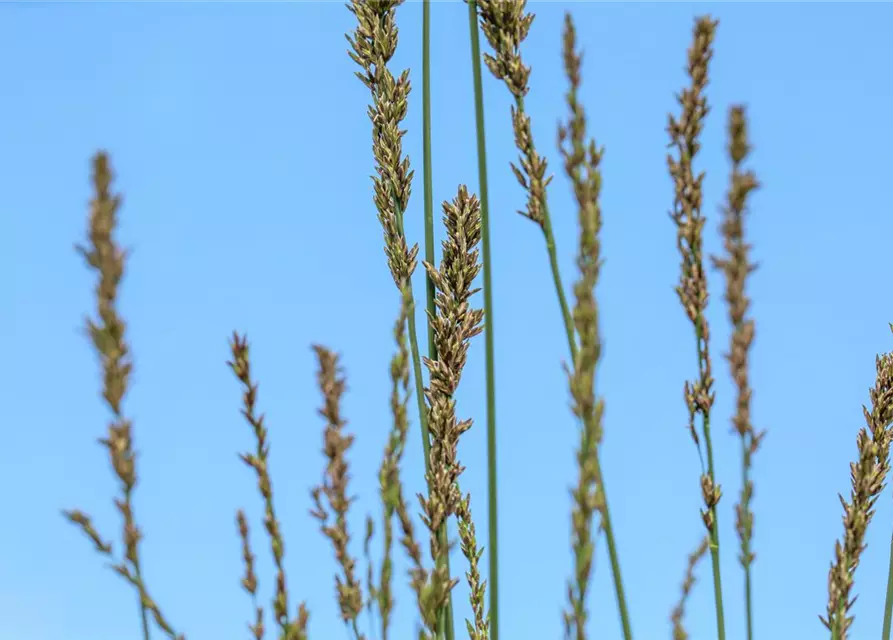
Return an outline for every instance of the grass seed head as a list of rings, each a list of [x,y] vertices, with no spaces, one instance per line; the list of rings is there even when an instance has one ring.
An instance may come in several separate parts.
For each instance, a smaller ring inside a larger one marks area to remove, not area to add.
[[[844,510],[844,536],[835,543],[834,557],[828,577],[829,598],[825,616],[820,619],[838,640],[846,640],[854,618],[849,613],[856,598],[851,596],[854,576],[864,550],[866,530],[873,517],[875,504],[884,487],[889,471],[889,455],[892,438],[891,425],[893,421],[893,351],[876,358],[876,384],[869,392],[871,409],[863,407],[863,413],[866,424],[857,435],[858,459],[851,466],[851,491],[849,501],[840,496],[840,501]]]
[[[343,576],[336,576],[336,592],[342,619],[356,629],[357,619],[363,608],[363,598],[361,584],[356,575],[356,562],[349,552],[350,537],[347,524],[347,515],[354,498],[348,497],[349,467],[346,455],[353,443],[354,437],[343,432],[346,422],[341,415],[341,398],[347,386],[337,354],[319,345],[314,345],[318,361],[318,385],[323,397],[323,405],[319,412],[326,422],[323,451],[328,461],[323,483],[312,491],[316,509],[312,514],[320,520],[322,532],[332,543],[337,561],[342,570]],[[322,501],[324,496],[335,519],[330,525],[329,515]]]
[[[93,157],[93,178],[94,196],[90,204],[87,245],[75,247],[89,267],[98,274],[96,289],[97,319],[86,319],[87,332],[100,359],[103,375],[102,395],[112,415],[105,438],[99,440],[107,449],[112,467],[119,482],[120,496],[113,501],[122,518],[123,559],[111,565],[112,569],[134,587],[139,594],[144,638],[150,636],[147,615],[151,615],[159,628],[172,640],[183,640],[183,636],[176,633],[149,594],[142,577],[139,549],[142,533],[135,521],[132,496],[137,484],[136,455],[133,447],[132,422],[123,415],[122,402],[128,390],[132,364],[129,345],[126,340],[126,323],[118,312],[118,289],[125,271],[126,253],[115,241],[121,197],[111,191],[113,176],[108,155],[100,151]],[[81,529],[103,556],[112,556],[112,546],[100,536],[88,515],[76,510],[63,512],[66,518]]]

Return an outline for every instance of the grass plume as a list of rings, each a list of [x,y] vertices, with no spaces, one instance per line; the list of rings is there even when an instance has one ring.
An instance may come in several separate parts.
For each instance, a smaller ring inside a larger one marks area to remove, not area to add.
[[[111,191],[113,175],[108,155],[99,151],[93,158],[93,182],[94,194],[90,207],[87,246],[78,245],[77,250],[98,277],[95,290],[97,319],[86,319],[87,331],[101,362],[103,377],[102,396],[112,415],[107,434],[100,442],[107,449],[112,467],[119,484],[120,496],[113,501],[122,519],[123,558],[115,559],[112,547],[98,532],[88,515],[78,510],[64,511],[64,516],[90,538],[98,552],[110,560],[112,569],[134,587],[138,593],[143,639],[149,640],[151,634],[148,616],[152,616],[157,626],[171,639],[185,640],[185,636],[177,634],[150,595],[143,579],[139,548],[143,535],[136,522],[133,507],[133,494],[137,484],[136,453],[133,446],[132,423],[123,413],[123,401],[128,390],[133,365],[126,337],[126,324],[118,311],[118,290],[124,274],[127,254],[115,241],[121,197]]]
[[[854,576],[864,550],[866,531],[874,515],[874,505],[884,487],[890,468],[889,458],[892,434],[890,427],[893,422],[893,352],[876,357],[876,382],[870,393],[870,409],[863,406],[863,413],[866,424],[857,435],[858,460],[850,465],[852,487],[849,500],[839,496],[844,512],[843,520],[844,536],[835,543],[834,558],[828,576],[828,602],[825,616],[820,619],[831,632],[832,640],[847,640],[853,620],[850,611],[855,599],[851,596]]]
[[[405,132],[400,127],[407,113],[410,89],[409,70],[405,70],[396,78],[387,66],[397,50],[398,32],[396,25],[396,9],[404,0],[382,0],[374,2],[351,0],[348,9],[356,16],[358,24],[354,34],[345,36],[352,47],[349,56],[363,69],[355,74],[371,92],[372,102],[367,112],[372,124],[373,136],[373,152],[376,174],[373,178],[374,201],[383,230],[387,260],[391,274],[398,289],[407,288],[412,298],[411,278],[417,263],[418,245],[409,246],[405,238],[403,216],[407,209],[413,176],[408,157],[404,156],[402,149],[402,139]],[[426,467],[429,459],[430,440],[415,319],[414,314],[408,317],[409,334],[424,455]]]
[[[698,362],[698,379],[685,384],[684,393],[689,415],[689,428],[702,460],[701,486],[704,505],[702,518],[710,536],[710,543],[718,640],[726,640],[721,580],[719,538],[716,507],[721,497],[721,488],[716,484],[710,418],[714,397],[709,344],[710,334],[705,312],[708,300],[708,290],[702,251],[702,236],[705,219],[702,213],[702,193],[703,173],[695,174],[693,162],[700,149],[699,138],[709,109],[704,91],[708,82],[708,71],[717,22],[706,16],[696,19],[686,69],[691,82],[676,98],[682,113],[677,117],[670,114],[667,129],[677,157],[667,156],[669,172],[674,184],[675,194],[671,216],[677,228],[677,244],[681,257],[680,282],[676,289],[681,304],[695,331]],[[703,455],[696,423],[696,416],[701,417],[701,432],[707,459],[707,468],[703,469]]]
[[[582,53],[577,51],[575,27],[570,14],[565,14],[563,53],[565,70],[569,83],[567,98],[569,117],[567,124],[559,127],[558,140],[566,171],[571,182],[578,208],[579,234],[579,251],[577,259],[580,277],[574,287],[575,302],[573,319],[580,346],[574,357],[572,370],[568,371],[573,411],[581,424],[580,447],[577,453],[578,483],[573,492],[574,503],[572,521],[575,576],[568,586],[569,609],[565,614],[566,633],[582,640],[587,637],[586,626],[588,615],[586,600],[589,588],[594,549],[592,523],[595,512],[601,515],[601,524],[608,536],[618,604],[624,636],[628,640],[632,634],[604,488],[599,456],[599,447],[602,437],[603,400],[596,398],[595,389],[596,368],[601,357],[601,340],[598,323],[598,308],[594,292],[599,276],[601,260],[599,235],[602,223],[599,199],[601,188],[600,164],[603,152],[592,139],[587,140],[586,115],[579,98],[581,79]]]
[[[258,414],[256,406],[258,386],[252,377],[249,344],[246,336],[234,332],[230,342],[231,360],[227,363],[243,388],[241,414],[252,429],[255,440],[255,451],[240,454],[241,460],[255,471],[258,490],[264,502],[264,526],[269,537],[276,573],[273,614],[280,631],[280,640],[307,640],[307,627],[309,614],[304,603],[300,604],[295,619],[290,616],[286,575],[284,565],[285,544],[274,507],[272,483],[269,473],[269,446],[264,414]]]
[[[745,239],[745,217],[749,195],[759,186],[754,172],[741,169],[750,151],[745,110],[738,105],[730,109],[728,125],[728,153],[732,162],[732,174],[721,226],[725,252],[724,257],[712,259],[713,265],[725,272],[726,282],[725,296],[733,329],[730,349],[726,356],[737,391],[736,412],[732,420],[734,430],[740,436],[742,461],[742,487],[739,502],[736,506],[736,528],[740,543],[739,560],[745,572],[745,616],[747,640],[754,640],[751,566],[755,557],[752,546],[754,516],[751,507],[753,484],[751,477],[752,459],[765,435],[765,431],[756,432],[751,422],[750,402],[752,393],[749,382],[749,351],[755,335],[755,323],[747,314],[751,303],[745,291],[747,278],[756,268],[749,260],[750,246]]]
[[[470,297],[478,291],[471,287],[480,270],[477,245],[481,234],[480,204],[475,196],[469,194],[463,184],[454,200],[443,204],[443,219],[448,238],[443,242],[440,269],[428,262],[423,265],[437,288],[437,314],[428,319],[433,327],[438,356],[437,360],[423,360],[430,373],[430,384],[425,393],[430,407],[431,455],[428,483],[431,488],[429,498],[420,497],[424,514],[423,519],[431,534],[431,552],[435,559],[447,554],[448,550],[437,533],[450,516],[457,516],[462,550],[470,564],[468,578],[475,621],[468,624],[472,640],[484,640],[488,637],[487,618],[484,609],[484,583],[480,580],[477,564],[482,552],[477,546],[470,506],[470,496],[461,494],[458,479],[464,469],[457,459],[457,447],[460,436],[473,426],[471,420],[459,420],[456,415],[454,398],[467,357],[470,339],[482,332],[483,311],[469,306]],[[433,573],[430,587],[435,596],[445,598],[455,583],[439,566]]]

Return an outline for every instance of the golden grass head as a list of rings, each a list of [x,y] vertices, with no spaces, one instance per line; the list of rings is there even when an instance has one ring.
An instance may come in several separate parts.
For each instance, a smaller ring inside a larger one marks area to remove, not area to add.
[[[353,35],[346,35],[352,49],[348,54],[363,69],[357,75],[371,91],[372,101],[368,114],[373,126],[373,152],[377,172],[373,179],[375,204],[384,233],[385,247],[389,268],[398,287],[410,278],[416,267],[418,246],[408,247],[403,231],[402,217],[408,206],[413,175],[408,158],[403,155],[402,141],[405,131],[401,129],[401,122],[406,118],[410,90],[409,71],[405,69],[396,79],[387,66],[396,51],[398,35],[395,19],[396,8],[403,0],[370,1],[352,0],[347,8],[357,17],[358,25]]]
[[[457,447],[460,436],[472,426],[472,420],[457,420],[454,396],[466,362],[470,339],[482,332],[483,311],[470,307],[470,297],[479,290],[471,288],[480,270],[478,245],[481,239],[481,210],[479,200],[462,184],[454,201],[443,203],[443,221],[447,231],[447,238],[442,245],[442,260],[439,268],[425,261],[424,266],[436,289],[436,313],[428,316],[438,353],[437,360],[423,358],[430,375],[429,385],[425,392],[429,407],[429,425],[432,441],[430,452],[429,497],[419,496],[423,511],[423,521],[429,530],[432,557],[440,561],[448,551],[446,543],[437,533],[450,516],[457,515],[465,523],[463,549],[469,550],[469,559],[479,557],[470,520],[470,509],[459,488],[458,479],[464,469],[458,461]],[[438,562],[420,596],[423,619],[431,633],[436,627],[436,612],[443,604],[456,581],[450,578],[443,563]],[[479,599],[472,607],[483,608],[483,588],[478,582],[472,585],[473,598]],[[475,633],[486,633],[482,628]]]

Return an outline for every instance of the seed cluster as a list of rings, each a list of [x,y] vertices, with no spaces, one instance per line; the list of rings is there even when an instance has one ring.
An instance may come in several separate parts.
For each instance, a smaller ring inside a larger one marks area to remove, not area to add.
[[[126,253],[115,241],[121,197],[111,192],[112,172],[107,153],[99,152],[93,158],[93,178],[94,196],[90,206],[88,235],[89,245],[76,247],[89,267],[97,273],[96,297],[98,322],[88,317],[86,324],[88,333],[101,362],[103,374],[103,399],[113,415],[105,437],[99,441],[107,448],[112,468],[119,482],[120,497],[115,499],[115,505],[123,520],[122,533],[124,557],[111,565],[112,569],[135,588],[139,596],[144,637],[149,638],[149,626],[147,614],[151,614],[157,626],[172,640],[185,640],[185,636],[177,635],[150,595],[142,577],[139,547],[142,537],[133,512],[133,493],[137,485],[136,454],[133,448],[132,422],[124,416],[122,406],[133,367],[128,343],[125,338],[126,324],[117,310],[118,290],[125,268]],[[78,510],[63,512],[66,518],[77,526],[90,538],[98,553],[113,558],[112,546],[101,537],[88,515]]]
[[[846,640],[854,618],[848,614],[856,598],[851,597],[854,575],[865,547],[865,534],[874,514],[874,506],[885,485],[890,469],[889,459],[893,428],[893,352],[876,357],[876,384],[870,391],[870,409],[863,406],[863,413],[866,424],[857,435],[858,460],[850,465],[852,488],[848,502],[840,495],[843,512],[844,536],[835,543],[834,557],[828,579],[829,598],[826,614],[821,620],[837,640]]]
[[[419,496],[423,511],[423,519],[430,532],[432,558],[442,558],[448,551],[438,531],[449,517],[455,515],[458,519],[462,551],[470,562],[469,581],[473,611],[475,615],[473,640],[487,639],[487,620],[484,611],[484,586],[479,575],[478,562],[482,552],[477,547],[470,507],[470,497],[461,495],[458,480],[464,468],[458,461],[457,447],[460,436],[472,427],[472,420],[457,419],[454,396],[466,361],[470,339],[482,332],[483,311],[470,306],[470,299],[478,290],[471,287],[481,268],[477,246],[481,239],[481,213],[479,200],[462,185],[453,201],[443,203],[443,221],[448,235],[442,246],[442,261],[439,269],[427,262],[423,264],[436,289],[436,314],[429,318],[438,354],[436,361],[425,357],[424,363],[430,374],[430,380],[425,392],[429,407],[429,427],[432,438],[429,479],[430,497]],[[443,570],[442,562],[433,570],[429,586],[434,602],[444,598],[456,583]],[[426,619],[426,624],[432,633],[436,628],[436,619]]]

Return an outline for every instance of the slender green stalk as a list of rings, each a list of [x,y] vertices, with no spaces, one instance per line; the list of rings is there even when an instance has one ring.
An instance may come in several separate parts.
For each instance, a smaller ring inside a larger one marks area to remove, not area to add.
[[[468,4],[475,105],[477,152],[478,156],[479,190],[482,220],[482,236],[483,284],[485,322],[484,327],[486,370],[487,413],[489,541],[490,639],[495,640],[499,637],[498,565],[498,523],[496,437],[495,377],[494,350],[494,327],[492,277],[490,255],[489,210],[486,146],[480,47],[477,19],[477,8],[475,0],[470,0]]]
[[[592,517],[597,510],[601,517],[601,529],[605,531],[622,629],[626,640],[631,640],[632,634],[612,524],[607,504],[607,494],[600,462],[603,404],[596,396],[596,373],[601,354],[601,339],[598,324],[598,307],[595,294],[601,265],[600,236],[602,217],[599,202],[602,180],[600,164],[603,153],[591,138],[587,141],[586,116],[578,94],[581,83],[582,55],[576,50],[576,31],[569,12],[565,17],[563,56],[570,89],[566,95],[570,115],[567,123],[558,126],[558,144],[579,210],[579,253],[576,261],[581,275],[574,287],[575,304],[572,316],[568,314],[566,322],[573,359],[573,368],[569,375],[574,414],[582,421],[581,446],[578,454],[579,482],[574,492],[575,504],[572,514],[576,578],[569,583],[569,610],[566,617],[567,629],[575,628],[578,640],[586,639],[587,614],[585,603],[590,583],[593,544]],[[541,198],[543,228],[554,257],[554,243],[544,187]],[[553,263],[553,273],[557,273],[557,264]],[[563,300],[563,289],[558,298]]]
[[[607,493],[600,463],[600,456],[596,455],[594,459],[597,482],[601,487],[604,503],[602,513],[602,528],[605,534],[609,555],[619,614],[625,640],[632,640],[633,636],[631,628],[630,618],[623,584],[618,552],[607,500]]]
[[[542,196],[542,230],[544,234],[554,284],[565,326],[568,343],[572,358],[576,358],[577,344],[572,316],[565,292],[557,257],[557,250],[545,191]],[[524,112],[524,98],[516,96],[516,105],[518,112]]]
[[[701,446],[695,423],[697,415],[701,415],[701,423],[708,464],[700,479],[704,508],[702,518],[709,534],[714,584],[715,608],[718,640],[725,640],[724,608],[722,596],[717,508],[722,493],[716,482],[710,422],[710,413],[714,401],[713,382],[709,349],[710,331],[706,316],[708,289],[703,262],[702,232],[705,220],[702,211],[702,188],[703,174],[695,173],[694,160],[701,146],[699,137],[709,108],[704,92],[709,80],[709,63],[713,54],[712,45],[718,23],[706,15],[696,19],[686,67],[691,83],[675,97],[682,111],[678,117],[670,113],[667,130],[676,153],[667,157],[668,169],[674,185],[674,201],[671,216],[677,228],[677,246],[681,257],[680,279],[676,291],[682,306],[694,329],[698,366],[698,378],[684,385],[685,401],[688,409],[690,433],[701,456]]]
[[[752,574],[749,562],[745,567],[745,596],[746,618],[746,636],[747,640],[753,640],[753,612],[752,589]],[[749,464],[744,464],[742,471],[742,487],[749,487],[751,482],[750,477],[750,468]],[[751,539],[747,538],[742,541],[742,556],[748,558],[752,555]],[[742,438],[742,459],[749,460],[748,444]]]
[[[720,560],[717,506],[715,502],[710,508],[713,523],[710,533],[710,548],[713,577],[718,640],[725,640],[724,610],[720,566]],[[703,431],[708,464],[708,475],[713,483],[715,478],[712,440],[710,428],[710,415],[706,412],[703,416]]]
[[[429,264],[436,264],[434,232],[431,132],[430,63],[430,0],[423,0],[423,63],[423,162],[424,208],[425,259]],[[445,609],[441,614],[441,631],[447,640],[454,640],[455,635],[453,618],[452,597],[451,591],[447,597]],[[436,314],[435,297],[436,293],[434,282],[426,272],[426,306],[429,316],[433,318]],[[433,326],[428,322],[428,356],[433,362],[438,359]],[[439,533],[443,547],[448,548],[447,526],[445,521]],[[449,553],[441,561],[449,573]],[[430,454],[426,451],[426,459]]]
[[[426,473],[430,470],[430,438],[428,425],[427,408],[425,403],[421,367],[421,361],[419,351],[415,315],[411,313],[408,318],[411,357],[413,364],[413,375],[415,383],[416,394],[419,413]],[[407,283],[407,288],[410,308],[414,307],[414,298],[411,284]]]
[[[884,617],[882,635],[882,640],[890,640],[891,634],[891,621],[893,621],[893,537],[891,537],[890,560],[888,571],[888,579],[886,593]]]

